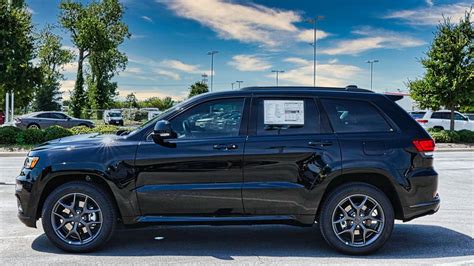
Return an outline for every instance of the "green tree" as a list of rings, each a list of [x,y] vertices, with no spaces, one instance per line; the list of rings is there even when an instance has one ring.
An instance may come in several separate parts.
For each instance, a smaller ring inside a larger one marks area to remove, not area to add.
[[[8,6],[8,0],[0,0],[0,96],[0,102],[4,107],[4,96],[6,92],[14,92],[15,96],[15,106],[19,108],[25,107],[30,103],[34,90],[38,83],[40,78],[40,71],[32,65],[32,60],[34,57],[34,37],[32,33],[31,14],[26,11],[26,7],[23,1],[16,0],[12,1],[12,5]]]
[[[157,108],[162,111],[166,110],[172,107],[175,103],[175,101],[170,97],[161,98],[157,97],[153,97],[146,99],[138,104],[141,106],[139,107],[144,108],[151,107],[153,108]]]
[[[127,95],[125,101],[125,107],[128,108],[139,108],[138,100],[137,99],[134,93],[131,93]]]
[[[200,94],[209,92],[208,86],[206,83],[199,81],[190,86],[189,98]]]
[[[48,25],[39,33],[38,44],[38,52],[37,57],[39,60],[39,67],[41,71],[41,82],[35,93],[33,108],[37,111],[44,110],[42,111],[59,110],[61,105],[58,102],[61,98],[59,90],[60,85],[60,81],[64,78],[60,71],[62,70],[64,65],[72,61],[74,56],[72,52],[66,49],[62,49],[61,41],[61,37],[53,33],[53,26]]]
[[[454,130],[454,111],[457,109],[463,109],[474,105],[474,47],[473,43],[474,35],[474,31],[471,20],[472,9],[465,14],[458,24],[451,23],[449,19],[445,19],[437,28],[434,39],[428,52],[426,58],[421,59],[421,63],[425,69],[425,74],[423,78],[407,82],[411,96],[418,102],[421,108],[426,108],[437,110],[443,107],[451,110],[451,117],[450,130]]]
[[[118,72],[125,69],[127,62],[127,58],[125,54],[119,51],[118,47],[125,39],[131,37],[127,26],[122,22],[124,11],[124,7],[120,4],[118,0],[105,0],[98,3],[95,2],[90,4],[89,8],[92,17],[96,19],[95,41],[92,45],[89,59],[90,73],[87,77],[88,87],[89,105],[94,109],[105,109],[109,107],[116,94],[117,83],[110,81]]]

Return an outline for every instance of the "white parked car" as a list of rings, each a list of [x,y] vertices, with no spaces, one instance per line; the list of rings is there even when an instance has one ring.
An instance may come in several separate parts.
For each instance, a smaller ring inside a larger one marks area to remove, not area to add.
[[[104,112],[103,119],[105,124],[114,125],[124,126],[124,120],[122,114],[120,110],[107,110],[105,111]]]
[[[438,111],[419,111],[411,112],[412,117],[426,129],[431,128],[435,128],[449,130],[450,128],[450,116],[451,114],[449,110],[442,110]],[[460,113],[455,111],[454,115],[455,125],[455,130],[461,130],[465,129],[470,130],[474,130],[474,121],[469,119],[468,117]]]

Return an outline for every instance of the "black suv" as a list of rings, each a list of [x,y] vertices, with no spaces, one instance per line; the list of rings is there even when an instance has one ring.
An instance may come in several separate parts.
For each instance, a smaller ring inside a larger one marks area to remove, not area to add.
[[[423,128],[393,101],[395,96],[387,96],[356,88],[253,87],[240,90],[205,94],[194,97],[175,106],[132,132],[123,132],[119,135],[81,135],[59,139],[45,143],[30,152],[16,181],[19,217],[27,226],[34,227],[40,217],[46,235],[59,248],[74,252],[88,252],[103,246],[113,236],[117,223],[128,226],[136,224],[208,224],[288,224],[308,227],[318,222],[323,238],[336,249],[347,254],[367,254],[380,248],[391,235],[395,219],[407,221],[420,216],[435,213],[441,204],[437,192],[437,174],[433,168],[434,142]]]

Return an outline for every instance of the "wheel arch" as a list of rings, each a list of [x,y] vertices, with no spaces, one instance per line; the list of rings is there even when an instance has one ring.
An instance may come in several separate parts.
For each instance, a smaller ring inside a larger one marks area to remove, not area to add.
[[[99,175],[87,173],[59,173],[49,180],[45,185],[42,191],[36,210],[36,219],[39,219],[47,197],[53,191],[58,187],[64,184],[76,181],[82,181],[95,184],[99,186],[109,196],[113,203],[117,213],[117,216],[120,220],[122,217],[121,211],[117,204],[116,198],[112,190],[107,182],[101,177]]]
[[[334,178],[327,186],[319,204],[316,215],[316,220],[320,220],[319,219],[321,208],[332,191],[341,186],[348,183],[355,182],[360,182],[369,184],[374,186],[382,191],[387,197],[390,201],[394,210],[396,220],[397,219],[403,219],[403,210],[402,205],[398,197],[398,194],[395,188],[395,184],[391,181],[390,177],[387,176],[380,173],[374,173],[368,172],[366,173],[352,173],[342,174]]]

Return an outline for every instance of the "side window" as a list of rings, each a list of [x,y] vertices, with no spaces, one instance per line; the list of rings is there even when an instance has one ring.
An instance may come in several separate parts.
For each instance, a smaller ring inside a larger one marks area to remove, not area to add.
[[[466,119],[465,117],[458,113],[455,113],[454,115],[454,119],[456,120],[465,121]]]
[[[306,134],[316,134],[320,132],[320,114],[314,100],[309,98],[305,99],[283,98],[259,98],[257,104],[258,104],[257,131],[257,135],[283,135]]]
[[[44,113],[36,115],[36,117],[41,118],[46,118],[50,119],[53,118],[50,113]]]
[[[385,132],[394,131],[391,127],[375,107],[368,102],[364,101],[351,100],[333,99],[322,99],[321,101],[328,115],[335,132],[339,133],[356,132]]]
[[[54,119],[66,119],[67,117],[66,115],[59,113],[53,113],[52,115]]]
[[[433,119],[450,119],[450,114],[445,112],[434,112],[431,117]]]
[[[188,110],[174,118],[170,121],[172,129],[178,134],[178,139],[197,139],[219,137],[227,137],[238,136],[240,127],[244,103],[244,98],[237,98],[233,99],[216,100],[203,103]]]

